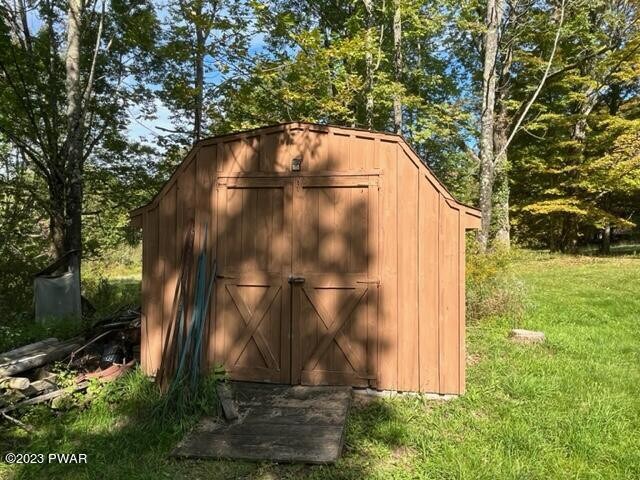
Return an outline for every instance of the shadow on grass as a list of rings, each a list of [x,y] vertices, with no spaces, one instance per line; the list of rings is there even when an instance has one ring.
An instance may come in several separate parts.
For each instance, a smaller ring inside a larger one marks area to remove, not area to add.
[[[111,384],[97,385],[94,400],[83,408],[82,398],[78,398],[79,405],[68,411],[57,412],[43,406],[28,410],[21,419],[36,429],[30,436],[16,427],[9,428],[4,424],[0,444],[3,452],[25,452],[45,455],[45,462],[27,465],[14,465],[11,478],[21,479],[58,478],[70,479],[81,478],[157,478],[164,471],[167,453],[197,418],[187,418],[180,421],[158,417],[159,396],[156,387],[141,372],[136,371]],[[50,463],[46,461],[48,453],[85,453],[88,459],[87,464],[70,464]]]
[[[134,372],[113,384],[103,386],[90,405],[63,412],[52,411],[47,407],[34,408],[23,415],[22,420],[34,426],[35,432],[28,434],[3,422],[0,428],[0,449],[4,452],[16,452],[44,454],[44,463],[7,467],[8,478],[21,479],[75,479],[98,478],[102,479],[209,478],[264,478],[359,479],[372,478],[380,469],[380,465],[402,452],[406,437],[400,412],[395,411],[392,404],[386,401],[376,401],[362,407],[352,408],[348,423],[343,457],[336,465],[318,466],[296,464],[282,465],[266,462],[261,463],[225,460],[179,460],[168,457],[176,444],[199,419],[195,416],[178,421],[174,419],[159,418],[156,412],[159,399],[155,386],[139,372]],[[47,463],[48,453],[86,453],[89,461],[85,464]],[[0,478],[4,472],[0,466]]]
[[[581,255],[605,258],[614,257],[619,257],[640,258],[640,244],[622,244],[618,245],[611,245],[609,253],[604,253],[600,251],[599,247],[595,246],[589,246],[578,249],[577,254]]]

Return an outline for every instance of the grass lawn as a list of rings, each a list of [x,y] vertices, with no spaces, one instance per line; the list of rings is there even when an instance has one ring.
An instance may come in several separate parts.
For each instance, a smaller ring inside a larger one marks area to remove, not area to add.
[[[153,387],[137,374],[111,387],[86,409],[54,414],[44,407],[31,410],[23,419],[38,428],[31,436],[11,426],[0,431],[0,452],[65,452],[88,453],[88,465],[54,465],[8,466],[0,463],[0,477],[28,479],[112,479],[301,478],[403,479],[408,478],[530,479],[569,478],[640,479],[640,257],[596,258],[528,254],[511,266],[528,287],[529,306],[520,327],[543,330],[549,339],[544,345],[530,346],[512,344],[505,337],[513,322],[507,318],[497,318],[468,326],[468,393],[450,402],[430,402],[417,398],[384,399],[354,409],[350,415],[344,458],[332,467],[285,466],[225,461],[173,461],[166,454],[188,426],[165,422],[150,413],[156,398]]]

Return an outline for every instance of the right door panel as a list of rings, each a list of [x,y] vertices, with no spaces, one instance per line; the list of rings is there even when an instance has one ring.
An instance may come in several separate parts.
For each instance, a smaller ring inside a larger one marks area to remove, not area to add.
[[[378,241],[378,177],[374,175],[347,175],[334,177],[301,177],[294,180],[293,210],[294,214],[292,273],[292,383],[375,386],[377,358],[377,330],[379,278],[377,269]]]

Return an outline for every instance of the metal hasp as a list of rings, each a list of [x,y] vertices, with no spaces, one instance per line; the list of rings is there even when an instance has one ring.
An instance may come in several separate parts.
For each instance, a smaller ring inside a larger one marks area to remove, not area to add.
[[[297,156],[292,159],[291,164],[291,171],[295,172],[299,172],[301,169],[301,164],[303,159],[302,156]]]
[[[305,283],[305,278],[301,276],[290,275],[288,278],[288,283],[291,284],[301,284]]]

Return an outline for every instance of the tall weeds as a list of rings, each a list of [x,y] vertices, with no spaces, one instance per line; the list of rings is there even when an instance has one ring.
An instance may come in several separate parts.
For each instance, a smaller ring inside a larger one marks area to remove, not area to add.
[[[470,242],[472,246],[467,250],[466,275],[466,301],[467,317],[471,322],[480,321],[490,317],[503,316],[511,318],[515,328],[519,324],[525,309],[526,287],[523,281],[519,279],[511,267],[513,260],[518,253],[505,249],[497,248],[486,253],[480,253],[477,249],[474,242]]]

